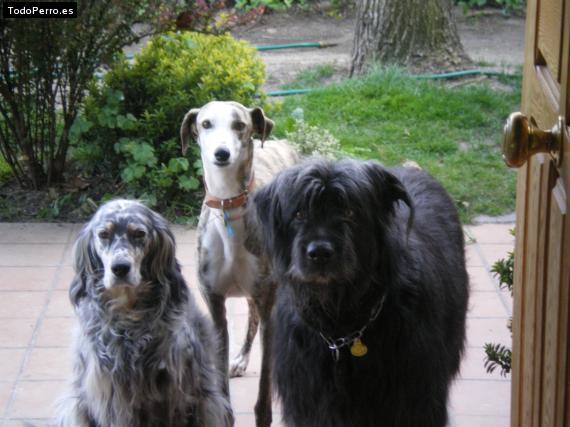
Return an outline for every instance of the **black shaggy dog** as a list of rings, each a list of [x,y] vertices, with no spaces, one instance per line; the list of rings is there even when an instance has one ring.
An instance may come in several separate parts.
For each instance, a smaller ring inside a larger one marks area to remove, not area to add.
[[[390,426],[399,427],[446,426],[449,385],[459,368],[465,337],[465,320],[468,297],[468,278],[465,267],[463,234],[454,204],[438,182],[421,170],[408,168],[388,170],[377,163],[346,160],[335,163],[316,160],[294,167],[280,174],[273,182],[256,193],[247,221],[251,234],[247,247],[254,252],[266,252],[272,261],[279,287],[274,315],[275,329],[273,371],[287,426],[308,427]],[[254,230],[263,229],[264,241],[257,240]]]

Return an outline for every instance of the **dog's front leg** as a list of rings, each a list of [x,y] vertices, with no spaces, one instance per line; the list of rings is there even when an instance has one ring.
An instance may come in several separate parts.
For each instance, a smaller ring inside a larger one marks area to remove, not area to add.
[[[220,295],[212,294],[208,294],[206,298],[213,321],[215,329],[220,341],[220,347],[216,358],[217,360],[217,366],[222,376],[222,389],[227,398],[229,399],[229,377],[228,373],[229,365],[229,340],[225,304],[225,297]]]
[[[245,339],[240,353],[233,359],[230,365],[230,377],[239,377],[244,375],[249,362],[251,347],[257,333],[259,322],[259,314],[255,302],[250,298],[248,298],[248,327]]]
[[[79,398],[70,395],[58,402],[58,414],[53,427],[90,427],[98,425],[89,415],[84,405],[80,402]]]
[[[260,376],[258,398],[255,407],[256,427],[267,427],[271,425],[272,421],[272,402],[271,381],[272,347],[273,331],[271,323],[271,314],[274,301],[274,297],[275,289],[273,284],[267,284],[268,290],[263,302],[258,305],[258,311],[260,315],[261,321],[260,327],[262,348],[261,375]]]

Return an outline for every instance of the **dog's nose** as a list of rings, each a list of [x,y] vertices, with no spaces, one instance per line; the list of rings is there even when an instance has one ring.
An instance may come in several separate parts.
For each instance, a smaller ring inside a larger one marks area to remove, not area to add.
[[[331,243],[327,241],[313,241],[308,244],[306,252],[309,259],[313,262],[321,264],[328,262],[334,253],[334,249]]]
[[[215,151],[214,155],[217,161],[221,162],[225,162],[229,159],[230,155],[230,153],[228,149],[224,148],[219,148]]]
[[[112,272],[118,277],[122,278],[126,276],[129,272],[131,267],[130,263],[126,262],[116,262],[118,263],[114,263],[111,267]]]

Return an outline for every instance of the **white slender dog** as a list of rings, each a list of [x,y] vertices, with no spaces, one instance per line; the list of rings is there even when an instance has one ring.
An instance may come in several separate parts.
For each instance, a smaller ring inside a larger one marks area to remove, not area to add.
[[[241,376],[245,371],[248,363],[251,346],[261,319],[262,365],[258,398],[255,408],[257,426],[269,426],[272,419],[271,408],[270,356],[271,329],[268,324],[273,302],[275,285],[270,278],[268,262],[262,257],[256,257],[245,249],[244,244],[246,237],[243,215],[250,191],[267,184],[276,173],[297,162],[298,157],[294,149],[284,141],[265,141],[273,127],[273,122],[265,117],[263,110],[259,108],[249,109],[236,102],[211,102],[199,109],[192,109],[185,115],[181,128],[182,150],[186,152],[190,135],[199,143],[203,163],[206,194],[199,222],[199,274],[201,289],[209,307],[216,328],[220,334],[222,345],[218,359],[220,370],[226,374],[225,392],[229,395],[228,372],[233,376]],[[243,347],[229,368],[229,350],[225,298],[245,295],[249,305],[249,326]],[[252,139],[257,134],[262,141]]]

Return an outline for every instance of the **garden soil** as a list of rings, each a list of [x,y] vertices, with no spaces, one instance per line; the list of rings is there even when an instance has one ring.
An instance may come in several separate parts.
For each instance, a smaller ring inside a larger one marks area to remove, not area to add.
[[[299,71],[322,64],[332,64],[337,71],[332,79],[341,79],[348,75],[354,35],[355,21],[354,16],[339,18],[331,17],[324,13],[298,11],[289,13],[273,13],[264,15],[256,22],[247,26],[237,28],[232,32],[235,37],[247,40],[255,45],[265,45],[301,42],[320,42],[336,44],[332,47],[326,48],[281,49],[259,52],[267,65],[267,81],[265,87],[266,92],[275,90],[292,81]],[[520,16],[506,16],[497,10],[483,10],[466,16],[458,7],[456,13],[458,30],[465,49],[477,68],[485,67],[510,71],[522,65],[524,58],[524,18]]]

